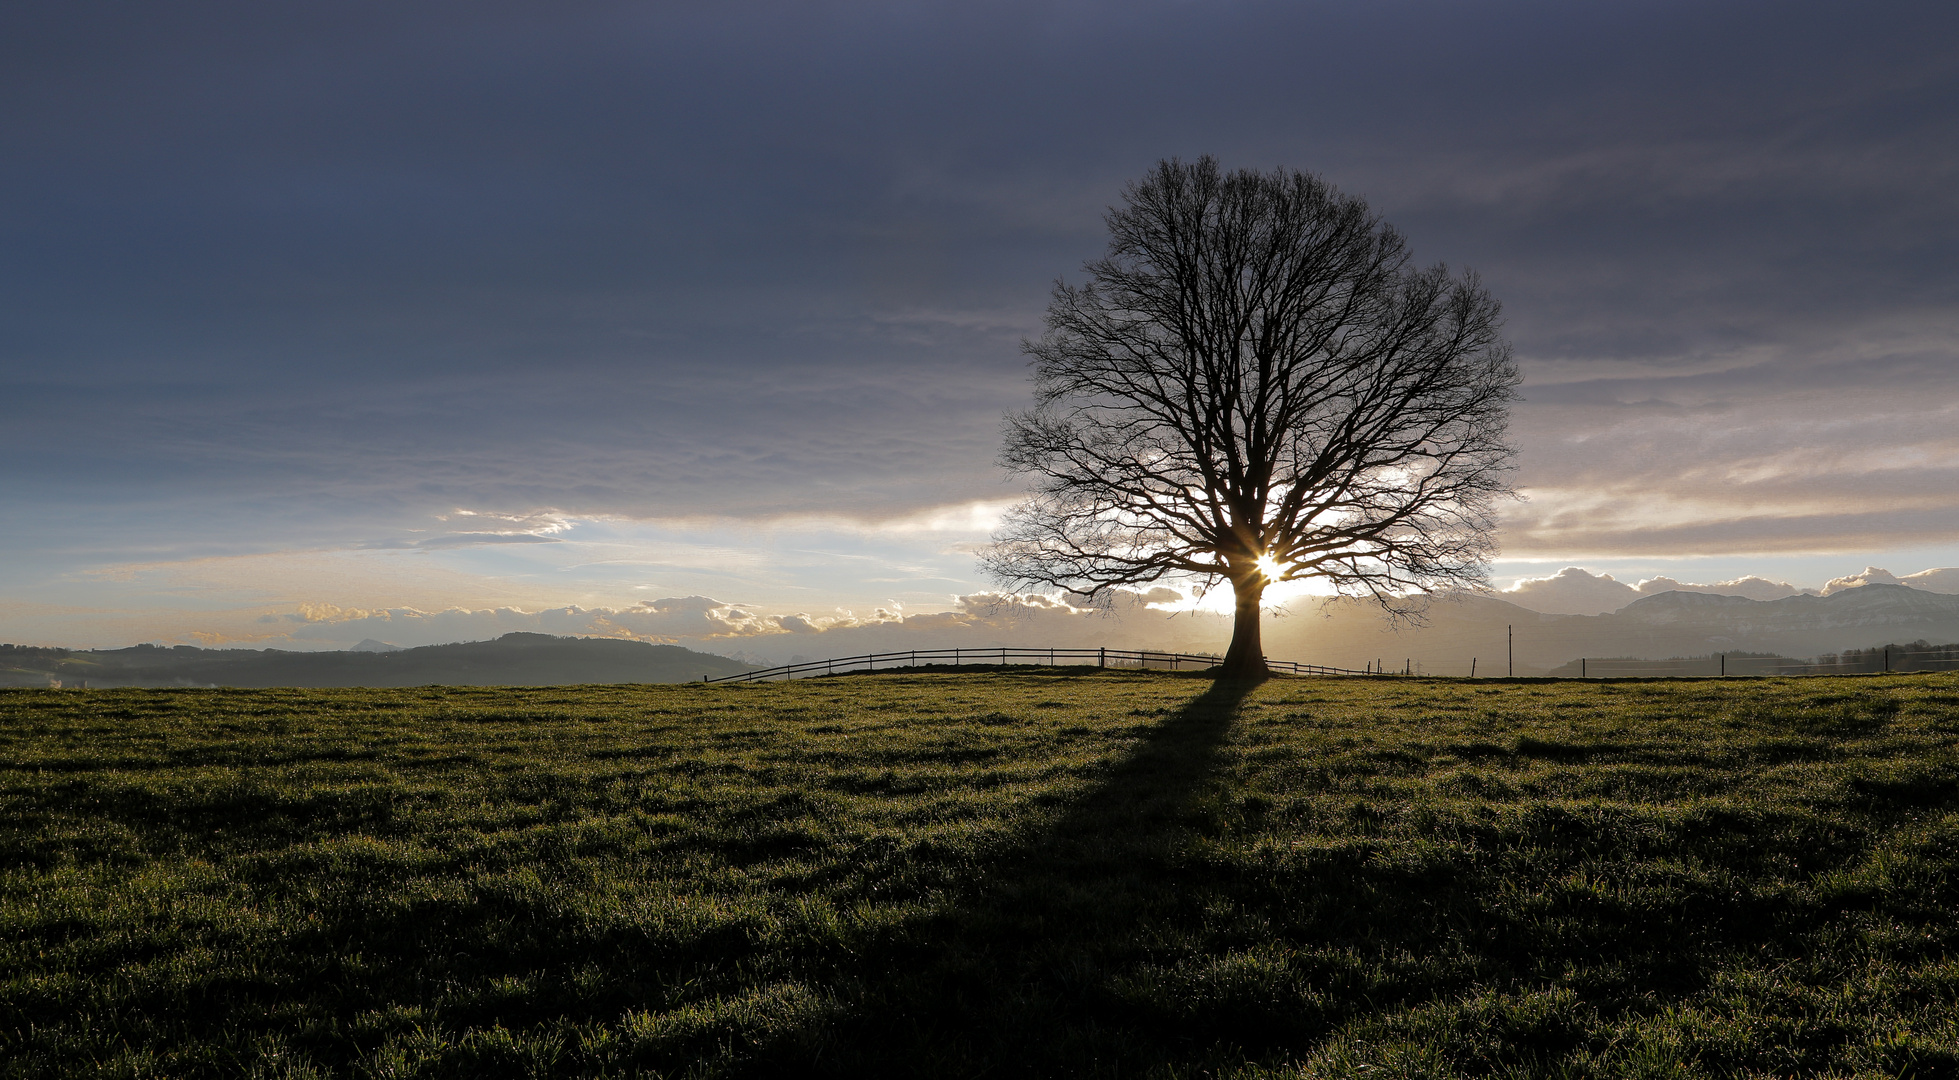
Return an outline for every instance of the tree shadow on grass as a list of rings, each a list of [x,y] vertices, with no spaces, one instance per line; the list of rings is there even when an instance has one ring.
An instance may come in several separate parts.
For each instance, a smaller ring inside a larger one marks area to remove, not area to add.
[[[1860,765],[1796,796],[1686,804],[1666,786],[1654,807],[1544,795],[1474,795],[1529,762],[1707,765],[1700,743],[1655,760],[1652,747],[1518,736],[1510,750],[1482,741],[1438,748],[1489,768],[1450,767],[1433,782],[1441,803],[1411,805],[1374,781],[1431,769],[1413,745],[1353,745],[1316,764],[1235,757],[1232,732],[1253,683],[1191,683],[1188,704],[1141,727],[1142,738],[1021,842],[995,854],[952,843],[917,856],[935,882],[960,882],[932,916],[881,921],[867,897],[843,896],[822,925],[764,905],[800,902],[777,882],[677,877],[692,893],[622,890],[629,907],[594,893],[608,878],[558,822],[601,821],[590,775],[541,765],[483,789],[524,808],[504,840],[445,845],[448,826],[396,818],[386,785],[288,792],[258,785],[186,789],[174,803],[133,787],[56,780],[12,797],[52,839],[0,844],[0,861],[41,870],[81,854],[93,862],[239,849],[222,889],[307,918],[221,922],[207,916],[218,886],[201,870],[176,886],[190,901],[146,891],[98,910],[66,907],[42,935],[58,944],[97,938],[66,962],[79,977],[20,982],[0,1008],[0,1052],[20,1075],[95,1072],[114,1050],[157,1055],[170,1075],[222,1075],[213,1060],[260,1061],[287,1048],[329,1073],[446,1076],[1207,1076],[1366,1045],[1406,1044],[1440,1056],[1410,1075],[1549,1075],[1576,1050],[1630,1054],[1656,1007],[1755,1032],[1703,1048],[1705,1072],[1845,1073],[1849,1053],[1944,1001],[1955,863],[1947,848],[1879,848],[1887,830],[1959,810],[1959,794],[1941,761]],[[739,869],[811,848],[805,802],[767,806],[782,831],[751,836],[756,851],[729,851],[725,832],[661,857]],[[1847,949],[1887,959],[1891,989],[1856,998],[1859,1020],[1845,1020],[1839,976],[1807,958]],[[1959,1057],[1940,1049],[1885,1051],[1919,1078],[1959,1076]],[[1307,819],[1288,804],[1263,821],[1261,794],[1288,791],[1335,790]],[[109,828],[55,820],[60,807],[100,796]],[[1684,783],[1672,770],[1596,772],[1594,780]],[[597,849],[637,851],[608,823]],[[1622,1075],[1622,1055],[1589,1073]]]
[[[1194,1049],[1187,1032],[1164,1031],[1143,984],[1164,959],[1195,949],[1213,890],[1199,849],[1205,828],[1224,810],[1217,772],[1219,753],[1246,697],[1260,684],[1252,680],[1221,680],[1163,720],[1142,743],[1043,832],[987,869],[957,909],[910,936],[864,971],[851,1012],[863,1026],[843,1037],[838,1071],[890,1075],[1128,1075],[1143,1061],[1187,1057]]]
[[[256,939],[225,939],[207,977],[186,991],[164,980],[135,987],[94,1018],[140,1046],[166,1026],[174,1039],[252,1057],[262,1037],[275,1037],[326,1067],[355,1072],[395,1053],[413,1075],[879,1076],[1090,1075],[1139,1062],[1191,1058],[1152,1028],[1156,1017],[1129,984],[1202,920],[1212,889],[1193,850],[1217,810],[1219,753],[1254,682],[1219,681],[1147,727],[1140,742],[1027,841],[993,858],[946,869],[966,884],[938,916],[856,934],[846,948],[822,943],[770,954],[755,942],[761,917],[720,919],[712,929],[656,937],[634,922],[597,916],[564,898],[588,886],[570,852],[520,848],[509,864],[477,865],[482,856],[389,847],[393,789],[290,796],[252,786],[170,801],[138,791],[117,802],[112,818],[147,835],[162,830],[172,844],[207,845],[220,833],[246,836],[267,848],[230,866],[231,886],[294,903],[286,888],[308,889],[309,918]],[[57,989],[0,1010],[0,1020],[73,1013],[77,999]],[[511,778],[537,800],[584,781],[547,773]],[[95,973],[149,959],[148,944],[94,956]],[[458,887],[403,897],[405,881],[451,881]],[[612,1039],[580,1050],[578,1040],[604,1025]],[[277,953],[245,956],[275,941]]]

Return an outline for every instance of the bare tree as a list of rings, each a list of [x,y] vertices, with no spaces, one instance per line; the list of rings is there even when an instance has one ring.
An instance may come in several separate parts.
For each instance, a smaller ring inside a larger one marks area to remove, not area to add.
[[[1343,595],[1367,596],[1402,617],[1437,590],[1486,587],[1496,500],[1509,495],[1508,408],[1520,379],[1500,330],[1499,306],[1474,275],[1411,267],[1404,239],[1357,199],[1304,172],[1223,173],[1209,156],[1194,163],[1162,161],[1108,213],[1109,252],[1086,266],[1087,284],[1054,286],[1043,338],[1023,345],[1032,358],[1037,407],[1006,419],[1002,464],[1034,479],[1032,496],[1013,510],[982,558],[982,569],[1015,588],[1058,587],[1086,595],[1166,579],[1231,582],[1237,607],[1224,670],[1237,676],[1264,673],[1259,607],[1268,584],[1317,577]]]

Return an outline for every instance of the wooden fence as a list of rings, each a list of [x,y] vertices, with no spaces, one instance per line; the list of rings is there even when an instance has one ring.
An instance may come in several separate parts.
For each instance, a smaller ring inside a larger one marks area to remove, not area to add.
[[[756,671],[717,677],[702,676],[703,683],[750,682],[924,666],[1012,665],[1081,666],[1166,669],[1175,671],[1187,666],[1199,670],[1217,665],[1223,658],[1216,655],[1161,652],[1147,650],[996,647],[984,649],[963,648],[890,652],[787,664]],[[1266,659],[1270,670],[1301,675],[1366,675],[1368,671]]]
[[[1692,678],[1813,676],[1818,675],[1939,672],[1959,669],[1959,658],[1950,646],[1929,650],[1914,650],[1888,646],[1806,660],[1774,656],[1716,654],[1709,657],[1656,660],[1587,657],[1578,659],[1576,675],[1582,679],[1659,677]],[[1570,662],[1553,672],[1553,677],[1571,677]]]

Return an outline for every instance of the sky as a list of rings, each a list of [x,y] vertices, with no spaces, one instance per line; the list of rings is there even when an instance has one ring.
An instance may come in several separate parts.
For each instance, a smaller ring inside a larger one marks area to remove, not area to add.
[[[1941,3],[1403,2],[845,3],[25,3],[0,7],[0,641],[84,647],[154,642],[340,649],[364,637],[421,645],[522,629],[630,635],[752,655],[826,653],[821,633],[878,624],[892,641],[951,619],[1012,639],[1001,605],[972,555],[1021,488],[995,465],[1001,415],[1031,401],[1021,340],[1038,335],[1050,287],[1102,252],[1104,211],[1158,159],[1213,154],[1228,168],[1304,168],[1361,197],[1406,235],[1417,261],[1475,269],[1500,301],[1525,381],[1513,418],[1521,501],[1505,507],[1494,584],[1525,600],[1570,566],[1632,588],[1649,579],[1819,589],[1873,567],[1902,578],[1959,562],[1959,8]]]

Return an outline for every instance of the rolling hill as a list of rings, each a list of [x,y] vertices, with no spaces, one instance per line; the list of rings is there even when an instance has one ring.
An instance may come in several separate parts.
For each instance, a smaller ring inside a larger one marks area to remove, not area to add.
[[[753,668],[739,661],[674,646],[615,639],[562,637],[517,631],[494,640],[401,649],[365,642],[354,650],[328,652],[234,649],[222,650],[146,645],[97,652],[0,646],[0,685],[44,686],[57,679],[61,684],[100,687],[230,686],[241,687],[393,687],[423,685],[549,685],[689,682],[706,675],[733,674]]]

